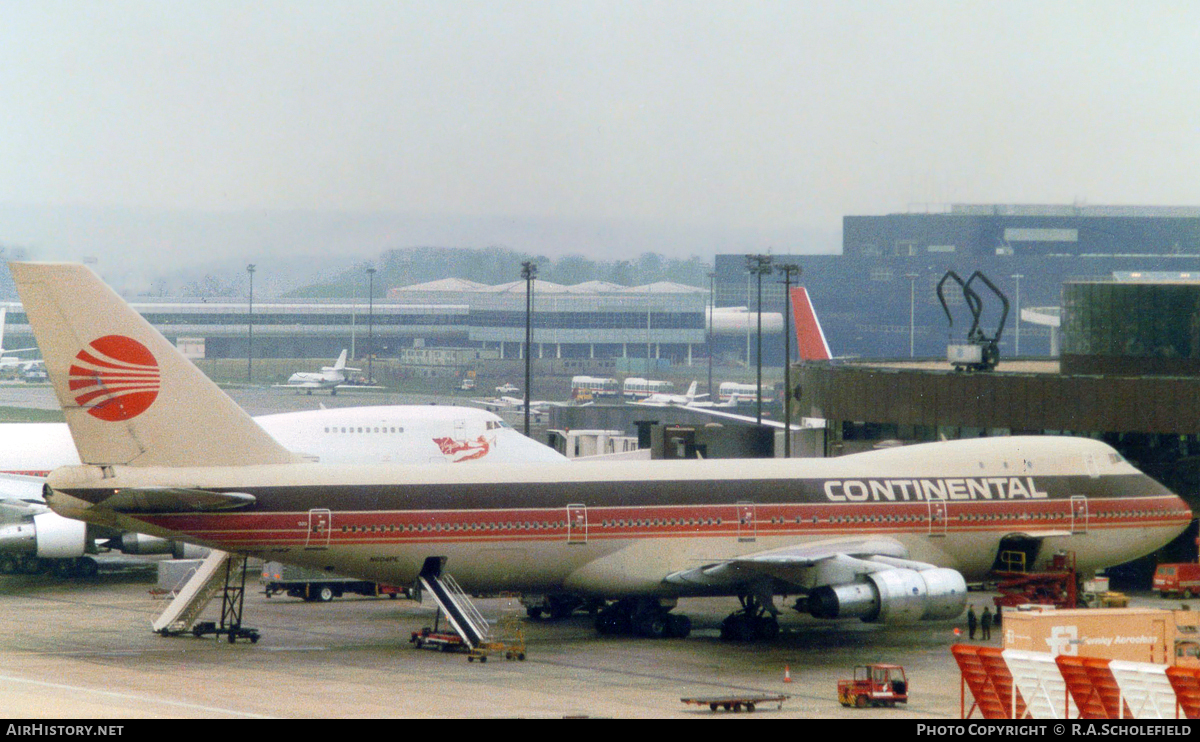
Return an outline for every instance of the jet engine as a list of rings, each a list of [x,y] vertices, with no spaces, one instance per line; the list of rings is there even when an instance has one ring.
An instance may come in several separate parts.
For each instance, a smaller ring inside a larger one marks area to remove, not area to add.
[[[921,570],[898,568],[865,573],[860,581],[817,588],[797,603],[796,609],[819,618],[859,618],[865,622],[906,623],[924,620],[940,620],[953,618],[961,614],[966,604],[967,592],[965,580],[959,572],[944,568]]]
[[[124,553],[134,555],[171,554],[175,559],[196,558],[202,558],[208,553],[207,549],[184,543],[138,533],[126,532],[117,539],[112,539],[106,542],[105,546],[118,549]]]
[[[54,512],[47,511],[23,518],[17,522],[0,525],[0,555],[28,556],[43,559],[76,559],[89,553],[90,540],[86,523],[61,516]],[[135,533],[126,533],[117,538],[111,539],[104,544],[108,548],[117,549],[127,554],[171,554],[176,558],[202,558],[208,553],[206,548]]]

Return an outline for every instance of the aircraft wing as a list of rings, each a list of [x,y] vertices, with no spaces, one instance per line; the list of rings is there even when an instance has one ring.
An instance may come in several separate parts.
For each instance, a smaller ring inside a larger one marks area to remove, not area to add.
[[[277,384],[272,386],[275,388],[306,389],[320,389],[327,388],[334,385],[327,382],[325,383],[313,381],[302,382],[283,384]]]
[[[99,503],[97,507],[121,513],[164,513],[218,511],[248,506],[256,501],[254,496],[242,493],[225,493],[194,489],[159,487],[122,489]]]
[[[44,478],[40,477],[14,474],[0,474],[0,503],[9,504],[34,503],[46,507],[43,495]]]
[[[697,412],[708,415],[737,421],[740,422],[754,424],[757,422],[755,416],[742,415],[714,409],[709,407],[690,405],[671,405],[682,409]],[[785,427],[784,422],[763,418],[761,424],[765,426],[781,429]],[[800,430],[804,427],[792,422],[792,430]]]
[[[771,577],[808,589],[823,585],[850,582],[862,574],[900,568],[917,570],[934,569],[937,565],[909,560],[906,548],[897,540],[886,537],[868,538],[838,539],[776,549],[717,561],[669,574],[664,580],[671,584],[705,587],[715,587],[747,582],[758,577]]]

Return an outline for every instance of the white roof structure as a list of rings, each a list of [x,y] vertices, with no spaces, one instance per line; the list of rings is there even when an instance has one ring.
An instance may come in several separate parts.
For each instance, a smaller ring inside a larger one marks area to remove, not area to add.
[[[519,280],[507,283],[491,286],[483,286],[477,290],[482,293],[517,293],[524,294],[526,290],[526,280]],[[566,293],[570,290],[564,285],[538,279],[533,280],[533,289],[535,294],[547,294]]]
[[[662,281],[654,283],[621,289],[623,293],[666,293],[685,294],[708,293],[708,289],[671,282]]]
[[[425,291],[431,292],[444,291],[473,291],[486,288],[486,284],[458,278],[447,278],[424,283],[392,288],[389,293]]]
[[[572,285],[567,287],[570,292],[575,293],[609,293],[622,291],[628,288],[614,283],[604,281],[594,280]]]

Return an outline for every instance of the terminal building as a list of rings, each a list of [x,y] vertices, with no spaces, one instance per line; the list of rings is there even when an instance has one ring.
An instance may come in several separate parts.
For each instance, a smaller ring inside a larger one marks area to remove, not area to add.
[[[1200,275],[1200,208],[1030,205],[953,205],[924,211],[876,216],[846,216],[843,220],[843,245],[841,255],[774,255],[774,263],[796,263],[803,271],[798,281],[808,289],[834,355],[869,358],[944,357],[949,327],[934,289],[949,269],[965,278],[980,270],[1006,294],[1014,309],[1000,350],[1007,356],[1049,356],[1064,283],[1077,279],[1110,279],[1157,273]],[[715,263],[716,307],[759,306],[757,283],[747,270],[745,255],[717,255]],[[770,311],[783,311],[783,287],[778,276],[763,281],[761,304]],[[1024,321],[1015,322],[1019,310]]]
[[[347,348],[355,358],[372,351],[379,358],[413,357],[428,349],[475,353],[477,357],[513,360],[523,358],[526,327],[526,283],[522,281],[492,286],[456,279],[390,289],[387,298],[373,301],[272,303],[160,302],[133,303],[134,308],[167,337],[196,358],[246,358],[252,341],[254,358],[332,358]],[[709,289],[664,282],[630,288],[597,281],[568,286],[537,280],[533,284],[532,354],[539,359],[578,359],[575,369],[587,369],[589,360],[610,371],[624,359],[632,372],[674,365],[688,366],[708,357],[710,336],[716,347],[731,347],[740,358],[749,332],[757,332],[758,318],[741,308],[725,308],[713,314],[711,336],[708,324]],[[35,344],[20,303],[8,303],[5,339],[10,347]],[[763,316],[763,334],[778,339],[784,325],[779,311]]]

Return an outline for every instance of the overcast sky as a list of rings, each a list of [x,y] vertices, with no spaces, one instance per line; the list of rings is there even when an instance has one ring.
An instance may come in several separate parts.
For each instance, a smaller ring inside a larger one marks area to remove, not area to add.
[[[736,242],[812,238],[803,249],[837,250],[842,215],[891,213],[926,203],[1200,204],[1200,2],[705,2],[599,1],[385,2],[197,0],[192,2],[2,0],[0,15],[0,204],[136,208],[226,213],[264,210],[403,214],[428,220],[418,236],[392,228],[381,241],[448,244],[469,239],[552,253],[563,235],[538,238],[538,224],[586,223],[602,234],[578,243],[595,253],[606,229],[659,229],[699,243],[669,246],[663,252],[704,254]],[[442,217],[478,225],[519,221],[527,232],[437,231]],[[0,225],[0,239],[52,245],[60,238],[27,226],[8,234]],[[617,236],[612,249],[639,251],[650,244]],[[788,252],[794,245],[746,244],[746,251]]]

